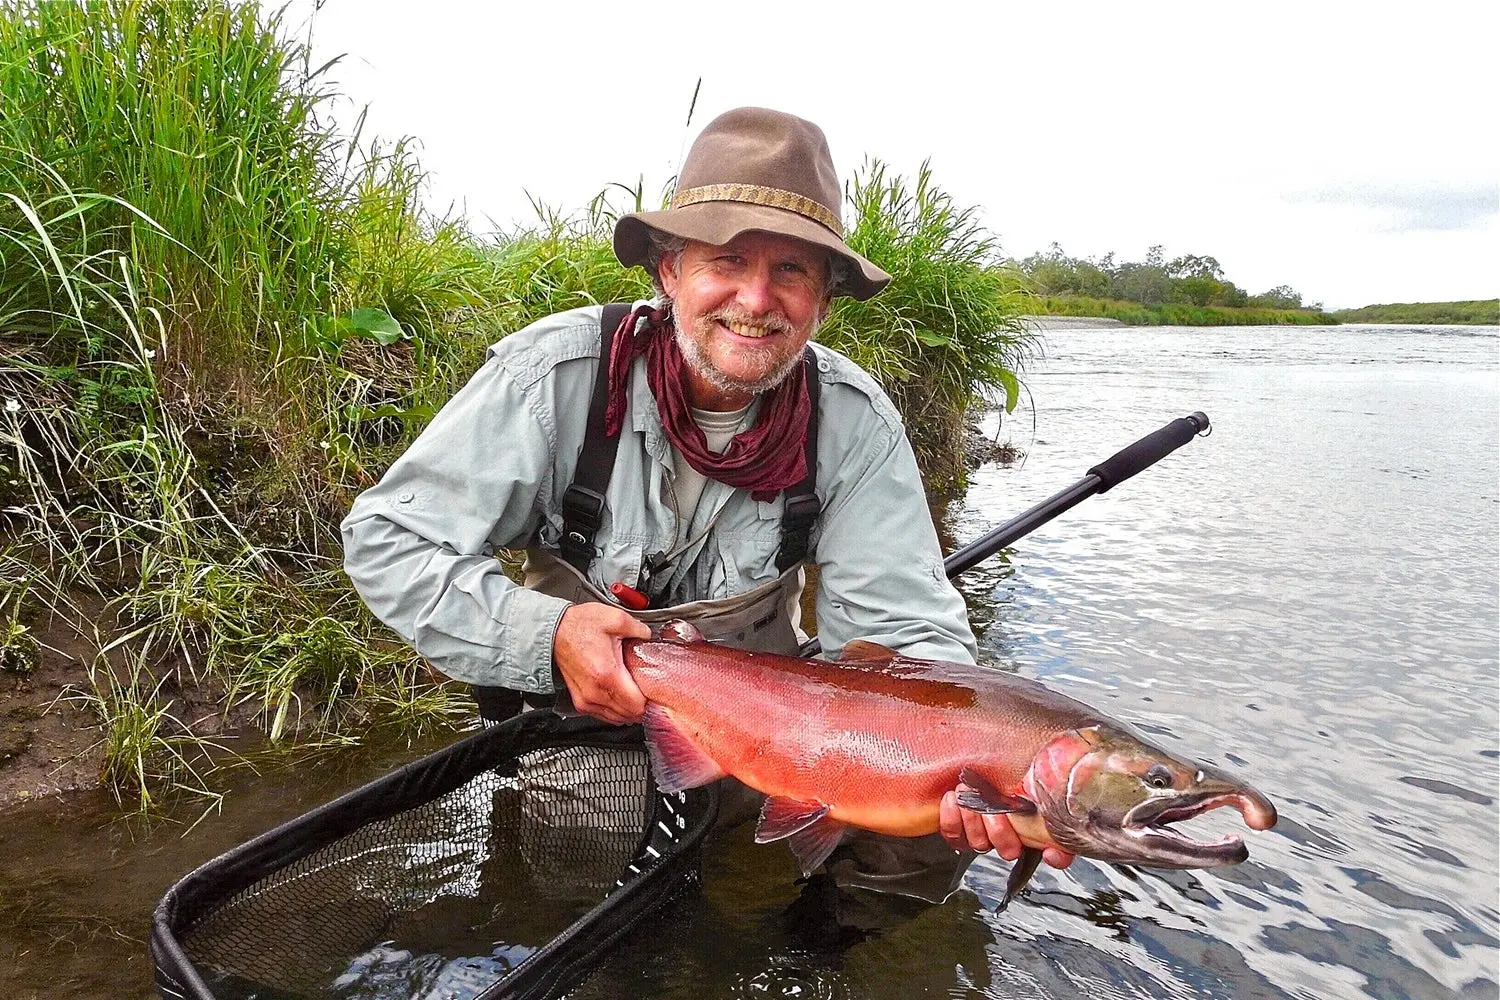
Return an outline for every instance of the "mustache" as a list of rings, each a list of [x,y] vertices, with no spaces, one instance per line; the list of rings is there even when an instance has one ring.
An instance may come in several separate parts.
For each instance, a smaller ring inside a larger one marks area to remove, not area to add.
[[[794,333],[796,329],[794,324],[786,317],[778,312],[773,312],[757,315],[736,306],[728,305],[704,314],[703,319],[708,322],[737,323],[744,325],[760,326],[774,333],[787,334]]]

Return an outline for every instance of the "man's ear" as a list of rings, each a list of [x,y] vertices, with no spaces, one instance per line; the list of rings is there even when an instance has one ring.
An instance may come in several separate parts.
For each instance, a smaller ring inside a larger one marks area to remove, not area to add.
[[[668,298],[674,298],[678,279],[678,251],[662,253],[657,269],[657,276],[663,290]]]

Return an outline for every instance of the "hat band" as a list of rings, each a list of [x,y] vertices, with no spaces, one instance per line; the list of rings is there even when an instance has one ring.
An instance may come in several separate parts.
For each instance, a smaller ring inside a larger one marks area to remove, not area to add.
[[[840,219],[823,204],[792,191],[758,185],[739,183],[723,183],[696,187],[677,192],[670,203],[673,209],[706,202],[724,201],[748,203],[788,210],[817,222],[829,229],[838,237],[844,237]]]

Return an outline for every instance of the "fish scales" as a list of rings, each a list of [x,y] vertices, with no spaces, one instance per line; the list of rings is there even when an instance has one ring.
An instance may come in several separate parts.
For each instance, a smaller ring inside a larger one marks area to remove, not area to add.
[[[679,643],[635,643],[629,665],[646,699],[666,707],[685,736],[729,773],[764,794],[830,803],[832,818],[879,832],[910,836],[936,832],[940,797],[956,785],[963,766],[982,765],[992,780],[1014,792],[1043,742],[1032,719],[1045,712],[1059,729],[1093,719],[1086,707],[1008,673],[978,671],[958,684],[917,661],[897,657],[887,662],[805,660],[715,646],[687,651]],[[987,747],[983,761],[976,760],[975,747]]]
[[[1007,887],[1006,903],[1024,886],[1045,848],[1054,847],[1101,860],[1168,868],[1201,868],[1242,862],[1249,853],[1237,835],[1199,842],[1169,825],[1223,805],[1235,806],[1252,829],[1267,830],[1276,823],[1276,809],[1263,794],[1215,767],[1179,760],[1102,713],[1026,678],[978,666],[907,658],[870,643],[852,642],[835,662],[738,650],[706,642],[690,624],[667,623],[659,639],[623,641],[623,659],[648,702],[647,731],[658,781],[671,790],[704,784],[727,773],[766,795],[756,840],[787,839],[808,873],[828,856],[846,825],[907,837],[937,831],[941,799],[954,790],[962,807],[984,813],[1007,813],[1026,850]]]

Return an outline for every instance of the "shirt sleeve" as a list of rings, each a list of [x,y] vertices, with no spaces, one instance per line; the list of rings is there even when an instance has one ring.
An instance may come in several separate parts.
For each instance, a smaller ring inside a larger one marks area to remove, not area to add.
[[[539,492],[549,482],[556,430],[517,380],[492,357],[440,412],[377,484],[359,495],[341,526],[347,574],[371,611],[447,675],[466,682],[536,692],[553,691],[552,645],[557,625],[569,602],[519,587],[505,576],[495,550],[525,545],[540,521]]]
[[[816,544],[819,584],[816,604],[819,640],[825,654],[834,655],[850,641],[861,638],[884,645],[910,656],[968,663],[976,662],[977,648],[961,595],[946,577],[940,547],[913,452],[904,433],[881,420],[872,420],[877,426],[866,433],[856,454],[848,456],[831,482]]]

